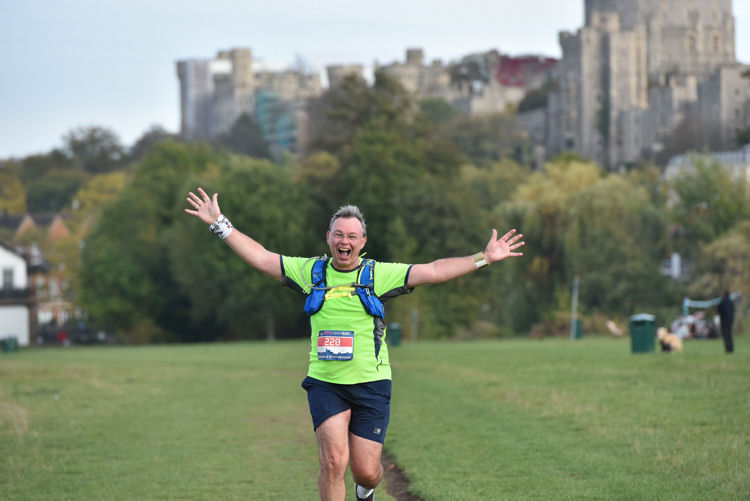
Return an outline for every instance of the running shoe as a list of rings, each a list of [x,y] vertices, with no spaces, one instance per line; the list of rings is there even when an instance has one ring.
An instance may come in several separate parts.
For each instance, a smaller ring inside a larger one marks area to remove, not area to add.
[[[371,490],[369,495],[366,497],[360,497],[360,487],[359,485],[355,483],[355,490],[356,500],[359,501],[374,501],[374,489]],[[366,491],[368,490],[363,487],[362,486],[362,490]]]

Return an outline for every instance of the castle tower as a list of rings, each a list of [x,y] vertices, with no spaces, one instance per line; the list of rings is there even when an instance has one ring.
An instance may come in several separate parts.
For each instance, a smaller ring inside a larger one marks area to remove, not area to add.
[[[585,0],[585,25],[590,27],[597,15],[618,13],[622,31],[631,31],[642,25],[646,28],[647,42],[648,70],[651,78],[662,81],[666,75],[688,73],[707,77],[719,66],[736,62],[734,17],[732,11],[732,0]]]
[[[364,69],[362,64],[350,64],[348,65],[330,65],[326,67],[328,83],[329,88],[339,87],[346,77],[353,75],[364,79]]]
[[[731,0],[584,0],[585,25],[574,34],[564,32],[559,35],[563,56],[560,65],[559,90],[548,100],[548,118],[550,130],[546,143],[550,153],[572,150],[604,165],[610,166],[637,161],[645,150],[654,143],[655,118],[647,116],[650,107],[649,94],[665,86],[672,86],[674,95],[695,93],[695,85],[683,89],[675,83],[706,79],[719,68],[736,62],[734,39],[734,23]],[[648,126],[643,122],[654,122]]]

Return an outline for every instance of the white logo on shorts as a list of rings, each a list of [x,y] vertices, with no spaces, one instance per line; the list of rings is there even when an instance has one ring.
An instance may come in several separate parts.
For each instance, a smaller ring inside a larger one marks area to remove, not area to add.
[[[382,430],[380,429],[382,428],[377,427],[375,428],[373,433],[376,435],[380,435]]]

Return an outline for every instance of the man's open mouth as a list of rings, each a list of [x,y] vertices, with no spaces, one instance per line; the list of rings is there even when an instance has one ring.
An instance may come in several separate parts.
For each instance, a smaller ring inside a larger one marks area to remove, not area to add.
[[[347,249],[341,248],[340,249],[339,247],[338,252],[342,257],[346,257],[350,255],[351,253],[351,249],[345,248]]]

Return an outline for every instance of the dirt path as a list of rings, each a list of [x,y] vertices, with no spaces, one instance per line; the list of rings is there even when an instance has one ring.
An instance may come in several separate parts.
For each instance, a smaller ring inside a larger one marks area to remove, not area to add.
[[[398,501],[423,501],[421,497],[415,495],[409,492],[409,481],[402,469],[394,462],[392,457],[387,452],[383,451],[381,461],[384,470],[385,482],[385,486],[388,493]]]

